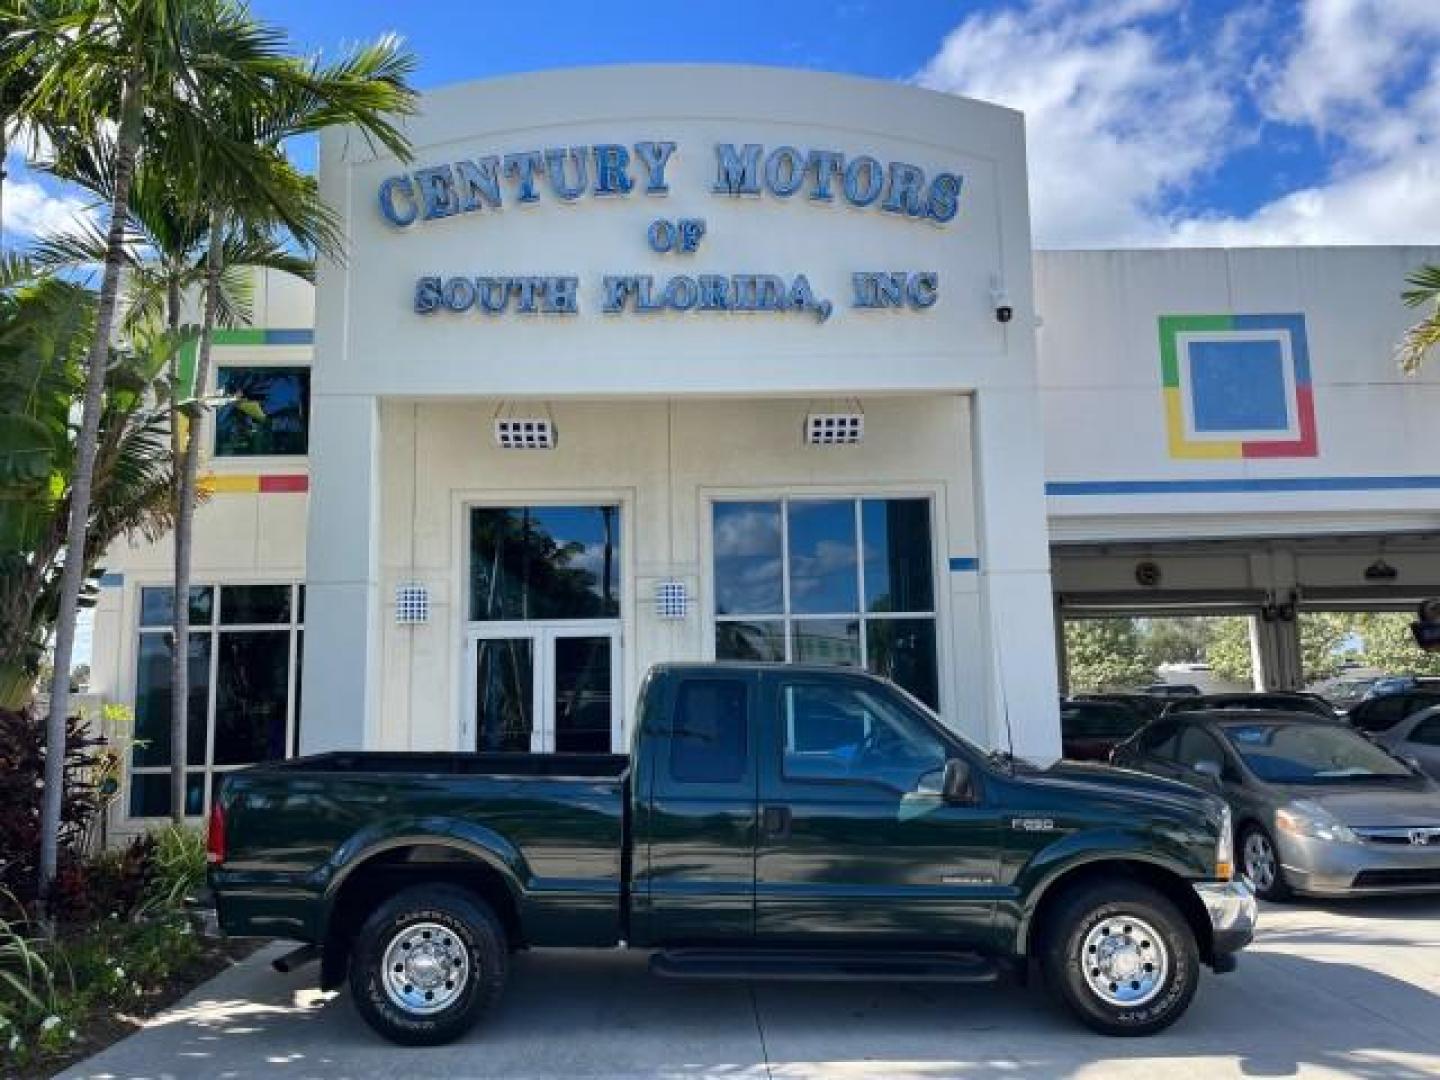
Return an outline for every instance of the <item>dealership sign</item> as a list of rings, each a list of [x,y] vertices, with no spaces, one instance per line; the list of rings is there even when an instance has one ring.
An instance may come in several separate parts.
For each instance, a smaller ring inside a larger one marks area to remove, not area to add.
[[[461,215],[499,212],[512,204],[670,194],[667,170],[678,149],[673,141],[640,141],[631,145],[609,144],[529,151],[459,160],[385,178],[378,188],[378,213],[396,230],[409,230]],[[772,196],[842,204],[944,227],[959,211],[963,179],[957,172],[927,172],[906,162],[883,162],[870,155],[848,156],[836,150],[721,143],[714,146],[714,177],[708,193],[725,198]],[[805,274],[749,273],[741,274],[695,273],[658,278],[643,274],[606,274],[595,284],[594,303],[603,313],[718,312],[808,313],[823,322],[834,310],[831,300],[817,296]],[[577,276],[423,275],[416,282],[412,304],[416,313],[576,314],[582,309],[582,283]],[[931,270],[864,270],[851,273],[850,307],[926,310],[939,300],[939,275]],[[645,231],[646,243],[654,253],[695,254],[707,233],[704,219],[691,218],[653,220]]]

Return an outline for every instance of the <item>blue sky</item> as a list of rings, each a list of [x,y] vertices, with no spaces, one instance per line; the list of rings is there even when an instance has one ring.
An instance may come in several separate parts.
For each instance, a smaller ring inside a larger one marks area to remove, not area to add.
[[[909,82],[1019,107],[1027,116],[1034,231],[1037,245],[1051,247],[1225,244],[1440,242],[1440,0],[976,0],[950,3],[891,0],[692,3],[635,1],[618,6],[556,0],[541,4],[399,4],[377,0],[252,0],[256,13],[289,29],[298,47],[334,55],[344,44],[396,30],[418,52],[420,88],[512,72],[599,63],[662,61],[743,62],[823,69]],[[6,227],[19,237],[63,224],[81,205],[74,197],[18,169],[6,192]],[[311,150],[298,146],[297,159],[309,164]]]

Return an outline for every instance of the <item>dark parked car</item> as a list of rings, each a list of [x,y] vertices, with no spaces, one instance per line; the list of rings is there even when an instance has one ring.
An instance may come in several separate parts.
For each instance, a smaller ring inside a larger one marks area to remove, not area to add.
[[[1065,764],[1043,770],[969,742],[892,683],[841,668],[750,664],[657,666],[642,684],[630,755],[339,752],[229,772],[211,811],[209,877],[221,926],[232,935],[289,938],[305,943],[294,960],[319,958],[322,986],[350,985],[355,1006],[372,1027],[401,1044],[440,1044],[464,1033],[501,994],[512,949],[550,947],[650,950],[656,974],[697,979],[988,981],[1006,967],[1038,960],[1059,994],[1084,1023],[1107,1034],[1143,1035],[1169,1026],[1191,1003],[1202,964],[1226,972],[1253,932],[1255,901],[1247,884],[1233,880],[1231,814],[1223,799],[1182,784],[1093,765]]]
[[[1394,691],[1367,698],[1351,707],[1347,715],[1348,722],[1360,731],[1375,734],[1387,732],[1402,720],[1416,712],[1440,704],[1440,687],[1413,686],[1409,689]]]
[[[1283,899],[1293,891],[1318,897],[1440,891],[1440,786],[1345,725],[1298,713],[1218,710],[1168,715],[1117,747],[1111,757],[1114,764],[1173,779],[1182,779],[1223,796],[1232,805],[1241,867],[1263,899]]]
[[[1201,694],[1199,687],[1193,684],[1156,683],[1145,686],[1142,691],[1145,694],[1165,699],[1197,696]]]
[[[1090,700],[1068,700],[1061,703],[1062,753],[1068,760],[1105,762],[1114,746],[1133,734],[1148,722],[1149,717],[1128,704],[1118,702]]]
[[[1299,712],[1338,722],[1340,718],[1333,707],[1323,698],[1314,694],[1299,692],[1264,691],[1205,695],[1174,700],[1166,705],[1165,716],[1184,711],[1232,709]]]
[[[1138,692],[1083,692],[1072,695],[1070,700],[1081,701],[1096,701],[1116,703],[1128,706],[1140,712],[1147,721],[1157,719],[1162,715],[1167,704],[1167,700],[1159,696]]]

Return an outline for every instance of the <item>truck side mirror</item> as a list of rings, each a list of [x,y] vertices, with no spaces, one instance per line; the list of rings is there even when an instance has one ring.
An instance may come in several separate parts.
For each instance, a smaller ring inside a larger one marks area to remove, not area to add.
[[[942,784],[942,796],[946,802],[963,804],[975,802],[975,794],[972,781],[972,772],[969,763],[962,759],[952,758],[947,761],[944,768]]]

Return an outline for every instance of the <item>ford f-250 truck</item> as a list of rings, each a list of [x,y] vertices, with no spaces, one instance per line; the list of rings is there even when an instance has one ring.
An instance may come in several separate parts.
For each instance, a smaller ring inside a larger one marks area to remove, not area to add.
[[[1188,1008],[1202,964],[1227,972],[1254,930],[1255,901],[1245,882],[1232,879],[1232,824],[1224,802],[1184,784],[1098,766],[1063,765],[1042,770],[967,742],[897,686],[844,669],[752,664],[692,664],[654,668],[641,689],[628,756],[338,752],[252,768],[227,776],[209,822],[210,882],[225,933],[298,940],[290,965],[319,956],[322,986],[349,984],[358,1010],[377,1031],[401,1044],[435,1044],[461,1035],[497,1000],[514,949],[558,947],[647,948],[656,974],[694,978],[985,980],[1038,963],[1059,995],[1086,1025],[1108,1034],[1149,1034],[1168,1026]]]

